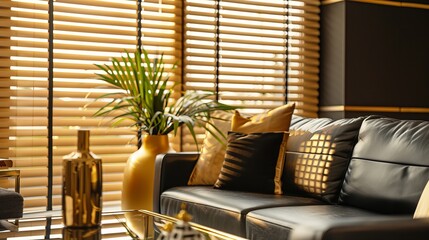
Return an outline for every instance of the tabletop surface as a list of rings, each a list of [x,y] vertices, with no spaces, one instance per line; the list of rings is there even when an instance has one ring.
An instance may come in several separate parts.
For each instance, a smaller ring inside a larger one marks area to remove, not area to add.
[[[160,228],[168,222],[176,223],[178,219],[144,210],[139,211],[135,210],[129,211],[117,211],[103,212],[101,226],[93,228],[85,228],[79,229],[65,228],[62,222],[62,216],[61,211],[49,211],[36,213],[26,214],[18,221],[17,227],[14,220],[0,220],[0,239],[11,239],[15,240],[22,239],[80,239],[87,240],[110,239],[155,239],[159,235],[154,233],[154,228],[158,233]],[[242,240],[243,238],[238,237],[197,224],[191,223],[192,227],[204,235],[206,239],[217,240]]]
[[[137,220],[140,216],[143,222],[143,214],[137,211],[127,212],[120,211],[114,212],[106,212],[102,214],[102,223],[100,227],[81,229],[72,229],[64,228],[62,221],[62,216],[60,211],[48,211],[46,212],[34,213],[26,215],[18,221],[18,226],[15,226],[13,221],[0,220],[0,228],[3,228],[0,232],[0,239],[146,239],[143,237],[135,237],[134,232],[127,228],[125,214],[136,215]]]

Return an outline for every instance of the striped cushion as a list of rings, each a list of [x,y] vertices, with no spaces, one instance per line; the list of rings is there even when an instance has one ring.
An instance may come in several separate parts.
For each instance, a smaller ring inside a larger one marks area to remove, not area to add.
[[[233,132],[229,132],[228,137],[228,144],[224,162],[219,177],[214,186],[215,188],[255,192],[281,194],[281,175],[283,171],[284,159],[284,154],[289,134],[286,132],[276,132],[254,133],[248,134]]]

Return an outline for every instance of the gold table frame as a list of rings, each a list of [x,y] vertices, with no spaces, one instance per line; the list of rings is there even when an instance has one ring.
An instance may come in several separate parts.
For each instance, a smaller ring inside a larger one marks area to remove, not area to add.
[[[15,178],[15,192],[21,193],[20,192],[20,170],[16,169],[11,169],[7,168],[9,169],[0,169],[0,178],[4,178],[13,177]]]

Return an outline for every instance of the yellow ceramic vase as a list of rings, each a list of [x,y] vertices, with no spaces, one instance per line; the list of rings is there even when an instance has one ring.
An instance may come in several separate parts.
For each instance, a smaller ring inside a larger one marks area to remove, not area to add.
[[[144,135],[142,138],[142,146],[129,157],[124,173],[122,196],[122,210],[136,210],[143,209],[152,211],[153,207],[154,171],[155,158],[158,154],[170,152],[175,152],[169,145],[168,135]]]
[[[170,152],[175,152],[169,145],[168,135],[144,135],[142,138],[142,146],[130,156],[125,167],[121,202],[122,202],[122,210],[136,210],[143,209],[153,211],[154,171],[155,159],[158,154]],[[127,220],[127,224],[133,232],[143,239],[147,239],[150,235],[146,237],[145,232],[152,232],[152,229],[148,229],[144,229],[145,223],[144,224],[145,219],[133,213],[127,213],[125,216]],[[152,223],[148,226],[152,228]]]

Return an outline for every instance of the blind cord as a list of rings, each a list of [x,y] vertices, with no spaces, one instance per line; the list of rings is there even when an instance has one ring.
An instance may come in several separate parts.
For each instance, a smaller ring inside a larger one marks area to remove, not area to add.
[[[49,13],[48,40],[48,127],[47,125],[48,131],[48,167],[47,206],[47,211],[52,210],[53,186],[53,90],[54,86],[53,79],[53,69],[54,65],[53,58],[53,37],[54,37],[53,33],[54,27],[53,23],[54,19],[54,0],[49,0],[48,5],[49,3],[49,10],[48,8]]]

